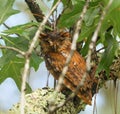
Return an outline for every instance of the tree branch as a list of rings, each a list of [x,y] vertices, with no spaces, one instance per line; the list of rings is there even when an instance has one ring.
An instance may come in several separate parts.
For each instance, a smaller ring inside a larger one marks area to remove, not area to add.
[[[91,61],[91,55],[97,40],[97,37],[101,27],[102,23],[109,8],[112,3],[113,0],[109,0],[109,2],[103,11],[100,19],[96,29],[92,37],[91,42],[89,46],[88,54],[86,62],[87,67],[87,71],[90,71],[91,67],[91,63],[90,65]]]
[[[36,0],[25,0],[25,1],[27,4],[30,10],[37,21],[40,22],[43,20],[44,16],[42,12],[39,7],[39,6],[36,2]]]
[[[30,58],[28,57],[26,57],[24,68],[23,74],[22,77],[22,81],[21,94],[20,108],[20,114],[24,114],[25,102],[25,96],[26,82],[26,78],[28,74],[30,66],[29,67],[30,62]]]
[[[16,48],[8,46],[0,46],[0,49],[7,49],[15,51],[24,56],[25,56],[25,52],[22,51]]]
[[[38,22],[42,22],[42,20],[43,20],[45,16],[42,12],[42,11],[36,1],[37,0],[25,0],[25,1],[27,4],[30,10],[37,21]],[[51,25],[49,21],[47,20],[46,24],[49,26]]]
[[[26,112],[24,111],[25,105],[25,92],[26,84],[26,80],[28,73],[29,69],[30,65],[29,67],[30,61],[30,57],[33,50],[36,42],[37,42],[38,39],[40,34],[42,31],[44,27],[47,22],[48,19],[52,13],[54,11],[61,1],[62,0],[58,0],[58,1],[51,10],[49,14],[45,17],[44,18],[44,19],[40,25],[31,43],[28,50],[25,54],[25,59],[26,59],[24,67],[23,76],[22,74],[22,79],[21,94],[20,109],[20,114],[24,114]]]

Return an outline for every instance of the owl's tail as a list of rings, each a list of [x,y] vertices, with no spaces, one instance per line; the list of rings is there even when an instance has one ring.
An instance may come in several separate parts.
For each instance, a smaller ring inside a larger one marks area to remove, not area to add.
[[[80,89],[76,92],[75,92],[76,90],[77,87],[71,82],[67,79],[64,80],[65,85],[68,89],[72,90],[73,93],[74,91],[77,96],[87,104],[91,105],[93,95],[96,93],[97,85],[97,80],[96,79],[92,80],[94,79],[90,79],[90,77],[87,77],[87,78],[84,83],[85,84],[81,86]]]

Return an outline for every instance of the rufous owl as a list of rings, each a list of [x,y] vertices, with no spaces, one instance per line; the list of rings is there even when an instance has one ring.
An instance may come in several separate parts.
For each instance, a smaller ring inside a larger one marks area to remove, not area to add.
[[[70,52],[71,48],[71,35],[68,33],[70,32],[47,32],[49,33],[41,34],[40,37],[40,43],[43,56],[45,60],[46,66],[49,72],[53,75],[56,80],[58,80],[64,66],[67,58]],[[76,51],[74,51],[74,53],[71,59],[69,66],[68,65],[68,70],[64,78],[63,85],[65,86],[72,91],[74,91],[81,81],[81,80],[83,76],[86,71],[86,63],[83,57]],[[85,80],[84,85],[80,88],[78,94],[77,92],[77,96],[85,102],[85,103],[90,104],[92,104],[91,103],[93,92],[92,88],[93,90],[94,84],[93,77],[89,75],[88,74]]]

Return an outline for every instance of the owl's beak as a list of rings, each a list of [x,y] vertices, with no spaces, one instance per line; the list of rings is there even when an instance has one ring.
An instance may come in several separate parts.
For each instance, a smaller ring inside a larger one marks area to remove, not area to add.
[[[50,46],[53,46],[53,42],[51,41],[49,41]]]

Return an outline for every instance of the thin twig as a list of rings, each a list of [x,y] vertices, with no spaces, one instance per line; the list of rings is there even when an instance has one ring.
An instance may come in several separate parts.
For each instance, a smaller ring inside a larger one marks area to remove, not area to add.
[[[101,27],[102,23],[109,8],[112,3],[113,0],[109,0],[109,2],[103,11],[100,19],[96,29],[92,37],[91,42],[89,46],[88,54],[86,62],[87,70],[88,71],[90,71],[91,67],[91,63],[90,65],[91,61],[91,55],[97,40],[97,37]]]
[[[3,23],[3,24],[7,29],[11,29],[10,28],[7,24]]]
[[[7,49],[15,51],[24,56],[25,56],[25,52],[22,51],[16,48],[8,46],[0,46],[0,49]]]
[[[103,47],[97,50],[95,51],[98,52],[99,52],[105,49],[105,47]]]
[[[23,114],[26,112],[24,111],[25,105],[25,92],[26,84],[26,80],[28,73],[29,69],[30,65],[29,67],[30,61],[30,56],[34,48],[35,44],[36,43],[38,39],[40,34],[44,28],[45,24],[46,24],[48,19],[52,13],[54,11],[61,1],[62,0],[58,0],[58,1],[51,10],[49,14],[45,17],[44,18],[44,19],[40,25],[31,43],[28,50],[25,55],[25,59],[26,59],[23,73],[22,78],[21,94],[20,109],[20,113]]]

